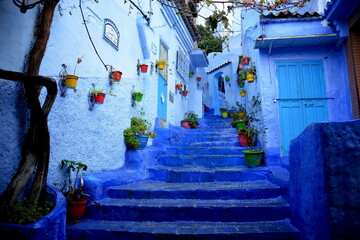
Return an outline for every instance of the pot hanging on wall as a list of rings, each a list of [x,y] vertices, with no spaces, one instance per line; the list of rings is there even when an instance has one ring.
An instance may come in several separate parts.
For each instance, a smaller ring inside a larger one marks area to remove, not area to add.
[[[201,77],[197,77],[197,81],[201,81]]]
[[[188,95],[188,91],[187,90],[183,90],[185,91],[182,91],[183,96],[187,96]]]
[[[247,81],[250,83],[250,82],[254,82],[254,75],[255,77],[254,73],[247,73],[246,76]]]
[[[115,71],[111,72],[111,80],[114,82],[120,82],[122,76],[122,72],[118,71]]]
[[[136,92],[132,93],[132,96],[134,100],[138,102],[142,101],[143,94],[140,92]]]
[[[146,73],[148,70],[148,65],[144,64],[143,64],[138,67],[140,67],[140,71],[144,73]]]
[[[176,84],[176,89],[178,90],[182,90],[182,86],[184,86],[180,83],[178,84]]]
[[[94,93],[94,99],[95,103],[99,104],[103,104],[104,102],[104,101],[106,94],[104,93]]]
[[[240,95],[243,97],[247,96],[246,95],[246,90],[240,90]]]
[[[243,64],[246,65],[248,65],[250,62],[250,58],[246,57],[243,59]]]
[[[65,75],[65,83],[66,87],[74,89],[76,88],[78,79],[78,76],[74,75]]]

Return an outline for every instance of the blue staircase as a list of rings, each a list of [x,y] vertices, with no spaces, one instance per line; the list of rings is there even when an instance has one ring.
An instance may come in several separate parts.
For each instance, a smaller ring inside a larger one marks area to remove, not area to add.
[[[99,201],[101,207],[92,206],[88,208],[86,218],[79,223],[67,226],[67,240],[82,239],[91,240],[95,239],[148,240],[189,240],[193,239],[210,240],[236,240],[240,239],[253,240],[265,239],[292,240],[300,239],[299,231],[290,224],[289,217],[290,212],[288,204],[282,197],[283,189],[277,185],[270,182],[268,176],[270,171],[267,167],[251,168],[246,167],[245,160],[234,129],[229,124],[230,120],[210,115],[206,115],[198,129],[185,130],[185,134],[180,140],[167,147],[165,153],[158,158],[156,167],[148,169],[149,179],[124,185],[108,187],[107,196]]]

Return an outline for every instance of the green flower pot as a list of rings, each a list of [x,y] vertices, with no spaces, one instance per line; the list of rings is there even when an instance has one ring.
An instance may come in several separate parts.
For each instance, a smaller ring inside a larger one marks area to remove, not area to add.
[[[236,122],[236,128],[239,130],[245,128],[247,124],[247,120],[239,120],[237,121]]]
[[[248,150],[244,150],[243,152],[245,156],[246,164],[247,162],[248,167],[256,167],[260,165],[264,150],[251,150],[253,151]]]

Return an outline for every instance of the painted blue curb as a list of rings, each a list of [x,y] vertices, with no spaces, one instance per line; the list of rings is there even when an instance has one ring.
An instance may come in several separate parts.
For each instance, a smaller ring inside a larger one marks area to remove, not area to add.
[[[47,186],[47,201],[55,203],[54,209],[47,215],[41,218],[37,221],[33,223],[25,225],[6,223],[0,223],[0,234],[2,239],[12,239],[16,240],[20,239],[25,240],[66,240],[66,199],[60,191],[55,188],[51,186]]]

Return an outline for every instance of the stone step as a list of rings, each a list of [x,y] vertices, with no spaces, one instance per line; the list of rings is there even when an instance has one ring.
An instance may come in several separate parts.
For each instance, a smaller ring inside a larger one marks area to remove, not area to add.
[[[226,140],[228,141],[223,140],[205,141],[198,142],[194,141],[190,142],[191,141],[182,141],[172,142],[171,145],[172,146],[193,147],[224,147],[228,146],[239,147],[240,145],[240,143],[238,139],[236,140],[230,140],[232,141]]]
[[[156,168],[152,168],[148,169],[149,173],[149,178],[153,180],[163,181],[176,183],[193,182],[208,182],[231,181],[248,181],[265,180],[269,172],[268,168],[264,167],[254,168],[241,167],[221,168],[215,168],[193,167],[163,167],[159,166]]]
[[[246,149],[245,147],[240,147],[240,145],[238,146],[222,146],[202,147],[197,147],[193,146],[189,147],[190,146],[167,147],[166,149],[166,153],[170,155],[176,154],[177,155],[208,155],[212,154],[221,155],[242,155],[243,153],[242,151]]]
[[[190,184],[178,183],[170,183],[159,181],[146,180],[121,186],[113,186],[108,189],[108,196],[112,198],[152,199],[150,198],[161,199],[224,199],[222,200],[231,199],[253,199],[272,198],[280,196],[283,190],[280,187],[265,180],[242,182],[195,182]]]
[[[182,138],[181,141],[186,142],[207,142],[222,141],[226,141],[239,142],[238,135],[234,134],[216,135],[193,135],[187,136]]]
[[[204,221],[239,222],[269,221],[285,219],[289,217],[290,213],[287,202],[281,197],[266,199],[249,199],[241,200],[235,199],[227,200],[209,199],[211,200],[197,199],[120,199],[108,198],[98,201],[100,207],[92,205],[87,208],[87,218],[95,220],[128,221],[153,221],[157,222],[166,221]]]
[[[160,156],[158,160],[158,164],[164,166],[179,167],[183,166],[184,167],[190,166],[211,167],[221,167],[242,166],[246,166],[245,158],[243,154],[239,155],[164,155]]]
[[[288,220],[256,222],[207,222],[182,221],[166,222],[153,222],[115,221],[106,221],[82,220],[80,223],[67,226],[67,240],[75,240],[79,239],[94,240],[102,239],[111,240],[164,240],[255,240],[300,240],[299,231],[290,224]]]

